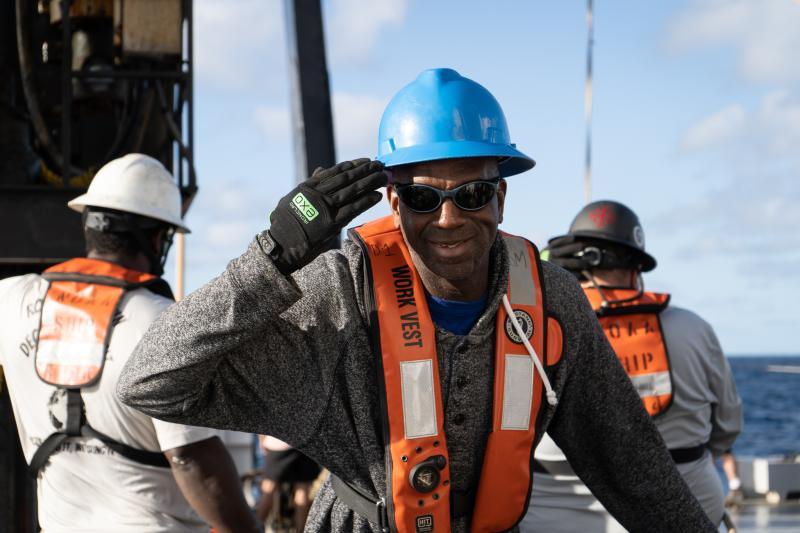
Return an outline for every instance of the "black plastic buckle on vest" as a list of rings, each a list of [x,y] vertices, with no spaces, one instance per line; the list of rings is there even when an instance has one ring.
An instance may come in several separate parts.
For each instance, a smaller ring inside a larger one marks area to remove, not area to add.
[[[390,526],[386,502],[384,498],[376,500],[363,493],[363,491],[349,484],[334,474],[330,474],[331,485],[334,490],[336,497],[340,500],[356,514],[369,521],[379,526],[381,533],[390,533]]]
[[[383,497],[377,500],[363,493],[361,489],[354,487],[337,476],[330,474],[331,485],[337,498],[356,514],[369,521],[379,526],[382,533],[387,533],[391,531],[386,501]],[[457,518],[469,515],[473,510],[476,495],[475,491],[463,492],[451,490],[450,494],[451,510],[451,518]]]
[[[378,516],[378,524],[380,528],[381,533],[390,533],[389,519],[385,499],[381,497],[375,504],[377,516]]]

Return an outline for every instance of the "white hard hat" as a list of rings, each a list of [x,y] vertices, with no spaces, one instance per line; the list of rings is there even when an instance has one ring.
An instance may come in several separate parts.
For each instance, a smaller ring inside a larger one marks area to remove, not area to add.
[[[166,222],[176,227],[176,231],[187,234],[189,230],[183,223],[181,216],[181,198],[179,190],[172,176],[158,160],[144,154],[132,153],[111,161],[102,167],[94,177],[86,193],[68,202],[68,206],[77,212],[83,212],[86,207],[96,207],[112,209],[143,216]]]

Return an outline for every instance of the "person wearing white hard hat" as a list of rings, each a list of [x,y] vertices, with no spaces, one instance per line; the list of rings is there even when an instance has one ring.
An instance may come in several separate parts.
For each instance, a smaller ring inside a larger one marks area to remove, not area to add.
[[[143,154],[130,154],[107,163],[97,174],[87,192],[67,204],[83,216],[87,255],[48,268],[42,275],[32,274],[0,280],[0,360],[8,386],[22,447],[31,475],[38,477],[38,513],[40,525],[45,532],[206,532],[212,526],[218,531],[258,531],[256,521],[244,500],[234,464],[214,430],[158,421],[121,404],[114,396],[119,373],[147,327],[173,299],[168,285],[160,277],[173,232],[189,232],[181,219],[181,196],[172,176],[159,161]]]

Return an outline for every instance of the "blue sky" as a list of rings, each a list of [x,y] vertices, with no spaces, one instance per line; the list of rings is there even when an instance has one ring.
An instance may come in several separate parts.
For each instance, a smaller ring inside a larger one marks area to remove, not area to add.
[[[593,199],[617,199],[637,211],[645,228],[648,249],[660,263],[645,279],[648,289],[671,292],[674,304],[694,310],[713,325],[727,353],[798,353],[800,282],[800,119],[800,3],[796,0],[693,0],[657,2],[595,0],[595,42]],[[373,157],[380,114],[392,95],[425,68],[450,67],[486,86],[503,105],[514,143],[538,162],[534,170],[510,179],[504,230],[525,235],[542,247],[548,238],[564,232],[583,203],[585,2],[509,1],[323,0],[338,158]],[[268,222],[268,213],[294,183],[293,152],[289,122],[289,84],[282,0],[195,0],[196,72],[196,155],[200,192],[186,220],[194,232],[187,240],[187,287],[198,287],[221,271]],[[359,219],[364,220],[388,212],[383,204]]]

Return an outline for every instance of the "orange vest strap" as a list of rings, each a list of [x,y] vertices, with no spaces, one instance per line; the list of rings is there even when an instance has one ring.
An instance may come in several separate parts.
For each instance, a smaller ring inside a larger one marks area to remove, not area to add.
[[[84,281],[91,283],[130,288],[135,286],[144,285],[155,282],[161,278],[151,274],[133,270],[105,261],[87,258],[76,258],[53,266],[44,271],[43,277],[51,281]]]
[[[660,313],[668,306],[670,298],[669,294],[649,292],[643,292],[636,298],[632,300],[627,300],[637,295],[637,291],[632,289],[613,289],[601,288],[604,298],[611,302],[626,300],[619,303],[613,303],[608,306],[603,306],[603,299],[597,289],[587,287],[584,291],[592,307],[598,316],[609,316],[638,313]]]

